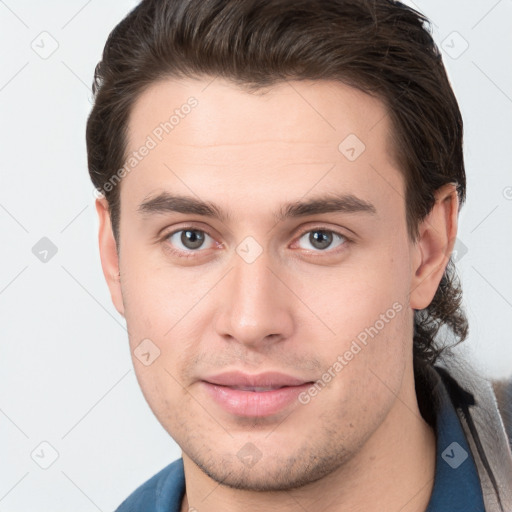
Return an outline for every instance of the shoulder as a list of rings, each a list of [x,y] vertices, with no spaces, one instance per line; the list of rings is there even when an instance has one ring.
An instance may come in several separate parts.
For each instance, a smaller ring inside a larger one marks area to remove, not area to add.
[[[512,446],[512,377],[509,378],[494,380],[492,382],[493,389],[497,400],[497,405],[507,433],[510,445]]]
[[[182,459],[178,459],[161,470],[131,493],[119,506],[115,512],[149,512],[172,511],[173,509],[180,510],[182,497],[184,492],[184,480],[183,463]]]

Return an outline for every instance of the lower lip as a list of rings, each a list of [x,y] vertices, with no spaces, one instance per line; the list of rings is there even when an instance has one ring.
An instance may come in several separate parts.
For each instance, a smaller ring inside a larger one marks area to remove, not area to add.
[[[202,384],[209,395],[225,410],[230,413],[238,416],[251,417],[262,417],[272,415],[280,412],[292,403],[298,400],[298,396],[312,385],[312,383],[307,383],[302,385],[285,387],[269,391],[257,392],[239,390],[224,386],[218,385],[203,381]]]

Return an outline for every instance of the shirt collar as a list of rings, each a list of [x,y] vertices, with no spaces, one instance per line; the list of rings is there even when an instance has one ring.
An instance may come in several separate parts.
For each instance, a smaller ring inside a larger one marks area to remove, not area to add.
[[[426,512],[453,512],[484,511],[483,496],[477,469],[458,416],[445,385],[441,375],[434,366],[433,383],[431,390],[431,404],[433,421],[436,437],[436,466],[433,490]]]

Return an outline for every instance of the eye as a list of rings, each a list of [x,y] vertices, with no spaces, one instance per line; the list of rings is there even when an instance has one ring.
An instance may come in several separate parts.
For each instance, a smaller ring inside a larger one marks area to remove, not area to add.
[[[185,229],[178,230],[165,236],[165,240],[179,252],[198,252],[197,249],[206,249],[211,248],[213,240],[205,231],[192,228],[183,228]],[[205,243],[209,238],[210,242],[210,246],[204,247]]]
[[[308,250],[321,251],[325,251],[327,248],[334,249],[347,243],[348,239],[344,236],[331,230],[316,228],[317,229],[310,230],[302,234],[299,239],[299,242],[303,240],[310,247],[304,247]]]

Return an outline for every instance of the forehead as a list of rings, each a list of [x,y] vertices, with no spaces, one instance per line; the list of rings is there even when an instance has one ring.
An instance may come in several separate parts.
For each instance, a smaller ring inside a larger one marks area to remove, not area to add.
[[[211,78],[178,80],[166,79],[152,84],[135,101],[130,113],[128,145],[131,145],[153,131],[161,123],[166,123],[174,113],[176,118],[171,121],[173,128],[170,138],[179,143],[181,137],[189,139],[193,130],[194,142],[202,146],[231,143],[249,143],[265,134],[274,139],[279,138],[299,141],[293,136],[301,135],[308,138],[302,142],[336,143],[349,130],[354,130],[363,138],[382,135],[390,130],[385,106],[381,100],[340,82],[323,80],[319,81],[308,80],[279,82],[271,86],[250,92],[220,77]],[[196,99],[198,108],[194,107],[189,121],[185,122],[189,112],[186,103]],[[211,122],[216,129],[208,129]]]
[[[135,201],[170,188],[179,188],[181,193],[203,196],[223,194],[223,198],[246,197],[246,207],[264,206],[262,201],[292,200],[305,195],[314,188],[316,192],[338,189],[342,191],[396,201],[400,198],[403,187],[401,176],[391,159],[389,150],[390,124],[385,105],[380,100],[339,82],[329,81],[296,81],[282,82],[254,93],[241,89],[234,84],[219,77],[206,79],[164,80],[153,84],[141,94],[133,106],[129,118],[126,157],[132,156],[133,165],[124,179],[122,197],[128,196]]]

